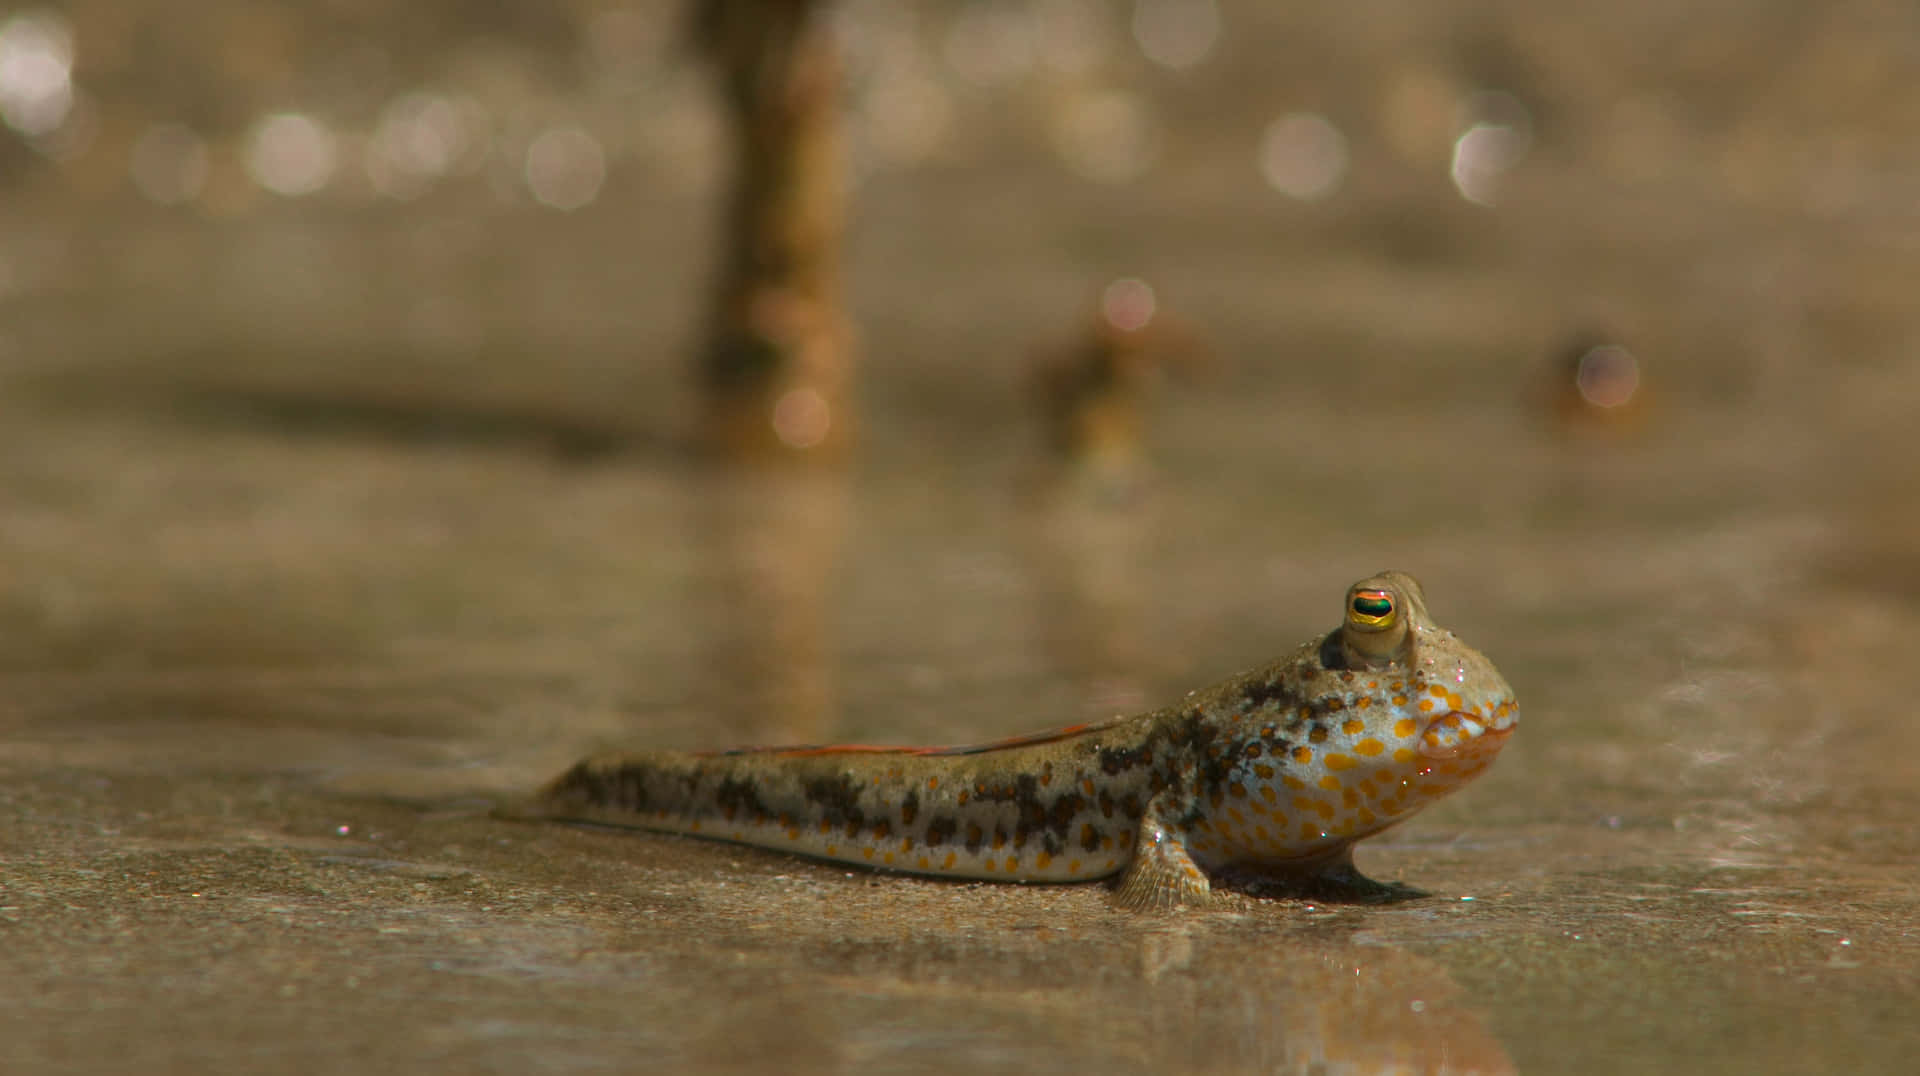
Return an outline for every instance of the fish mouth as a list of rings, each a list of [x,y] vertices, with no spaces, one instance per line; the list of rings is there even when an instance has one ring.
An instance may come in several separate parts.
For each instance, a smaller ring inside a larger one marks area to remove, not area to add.
[[[1454,710],[1434,718],[1420,737],[1417,749],[1422,756],[1433,759],[1469,759],[1490,757],[1501,749],[1518,724],[1510,708],[1504,708],[1507,712],[1493,718],[1465,711]]]

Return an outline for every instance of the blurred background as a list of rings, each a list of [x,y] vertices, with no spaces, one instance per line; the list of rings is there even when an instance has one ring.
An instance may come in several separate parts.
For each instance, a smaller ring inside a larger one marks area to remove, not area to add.
[[[897,1061],[946,1033],[918,1016],[930,976],[979,1032],[932,1066],[1103,1056],[1119,1071],[1179,1071],[1213,1044],[1247,1067],[1373,1071],[1450,1046],[1469,1070],[1870,1071],[1916,1045],[1920,736],[1898,684],[1900,640],[1920,627],[1919,372],[1920,7],[1887,2],[1259,4],[1242,0],[815,0],[414,4],[100,1],[0,7],[0,928],[18,926],[7,1059],[88,1069],[135,1047],[205,1072],[277,1037],[311,1044],[310,1059],[417,1060],[394,1000],[452,998],[429,1059],[574,1069],[630,1056],[619,1011],[582,1015],[576,990],[659,1003],[642,1036],[665,1058],[748,1072],[769,1060]],[[1088,945],[1043,959],[1021,898],[947,886],[876,891],[790,863],[701,846],[507,827],[483,815],[595,746],[793,741],[964,742],[1147,708],[1265,660],[1330,627],[1347,584],[1389,566],[1421,576],[1437,619],[1492,656],[1520,692],[1527,728],[1474,789],[1361,851],[1363,869],[1483,900],[1471,924],[1419,906],[1113,943],[1096,893],[1044,899]],[[833,1035],[732,1039],[708,1018],[768,984]],[[1465,992],[1443,1031],[1358,1032],[1342,1015],[1406,998]],[[1112,1038],[1180,981],[1208,1020]],[[1305,944],[1316,956],[1201,985],[1252,941]],[[498,1054],[522,972],[558,990]],[[218,876],[232,902],[188,915],[153,896]],[[1009,976],[1060,1011],[1007,1038]],[[182,1011],[164,985],[199,978],[247,1001]],[[582,965],[582,951],[670,957],[672,986],[626,963]],[[359,1029],[264,1005],[292,985]],[[235,927],[276,942],[271,956],[208,956]],[[560,917],[550,933],[480,915],[481,902]],[[1391,968],[1389,1000],[1349,992],[1356,968]],[[724,952],[759,954],[761,978],[728,972]],[[874,1033],[857,1014],[878,996],[893,1022]],[[405,922],[406,946],[353,938]],[[514,955],[473,972],[467,945]]]

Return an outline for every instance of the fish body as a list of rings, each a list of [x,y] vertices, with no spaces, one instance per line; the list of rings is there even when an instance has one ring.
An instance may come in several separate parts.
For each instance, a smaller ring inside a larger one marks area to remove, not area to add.
[[[1489,766],[1518,723],[1513,692],[1487,659],[1429,620],[1418,582],[1392,571],[1350,587],[1344,624],[1287,656],[1148,714],[973,746],[932,748],[840,746],[735,749],[709,753],[649,751],[600,755],[581,762],[542,790],[539,808],[550,817],[617,824],[714,838],[880,869],[938,876],[1020,882],[1084,882],[1120,875],[1117,902],[1135,908],[1204,902],[1215,880],[1255,887],[1317,881],[1369,885],[1351,869],[1351,847],[1464,785]]]

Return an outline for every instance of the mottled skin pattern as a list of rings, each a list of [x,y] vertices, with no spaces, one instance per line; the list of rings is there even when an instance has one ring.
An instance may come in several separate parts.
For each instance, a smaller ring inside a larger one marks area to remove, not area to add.
[[[1258,892],[1366,893],[1382,890],[1353,871],[1350,848],[1465,784],[1488,766],[1519,721],[1511,689],[1487,659],[1429,619],[1420,585],[1405,573],[1387,572],[1349,588],[1342,626],[1282,659],[1144,715],[969,747],[901,748],[847,746],[746,749],[705,754],[658,751],[605,755],[582,762],[543,789],[539,807],[549,817],[629,825],[732,841],[876,868],[939,876],[1026,882],[1078,882],[1122,875],[1114,897],[1123,906],[1144,908],[1203,902],[1215,880]]]

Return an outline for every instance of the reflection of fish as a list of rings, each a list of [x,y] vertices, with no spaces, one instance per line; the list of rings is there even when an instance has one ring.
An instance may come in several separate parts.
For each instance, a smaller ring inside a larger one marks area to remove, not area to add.
[[[1032,373],[1032,390],[1039,405],[1043,431],[1054,458],[1093,491],[1107,498],[1125,498],[1140,483],[1146,470],[1144,431],[1148,401],[1163,371],[1195,375],[1211,365],[1212,358],[1203,338],[1189,324],[1160,309],[1151,287],[1140,279],[1122,278],[1106,286],[1097,313],[1082,336],[1070,345],[1037,356]]]
[[[596,757],[581,763],[544,789],[541,808],[550,816],[687,833],[897,871],[992,880],[1069,882],[1123,874],[1115,899],[1134,908],[1203,901],[1214,878],[1250,886],[1370,887],[1351,867],[1352,843],[1393,825],[1474,778],[1489,765],[1519,721],[1511,689],[1486,658],[1431,622],[1417,581],[1391,571],[1350,587],[1342,626],[1285,658],[1146,715],[968,747],[914,748],[843,746],[749,749],[703,754],[657,751]]]

